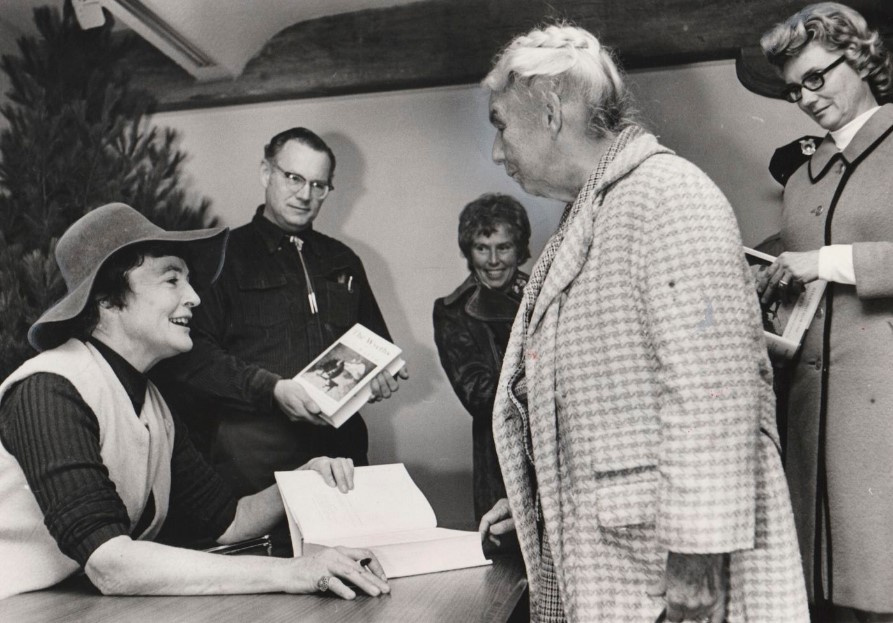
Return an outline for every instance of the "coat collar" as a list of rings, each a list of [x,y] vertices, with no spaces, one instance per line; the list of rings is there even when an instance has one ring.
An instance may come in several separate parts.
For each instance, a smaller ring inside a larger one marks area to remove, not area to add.
[[[849,144],[842,152],[838,150],[829,133],[824,139],[809,162],[809,176],[812,183],[819,181],[828,171],[835,160],[839,158],[850,164],[858,160],[875,146],[880,138],[886,134],[893,124],[893,104],[886,104],[881,107],[865,124],[857,133]]]
[[[585,257],[593,236],[593,223],[596,211],[601,204],[600,196],[608,192],[614,184],[629,174],[651,157],[660,154],[675,154],[672,150],[660,144],[653,134],[642,132],[616,154],[614,158],[608,165],[600,179],[589,189],[589,181],[577,198],[569,216],[573,220],[567,224],[567,233],[557,250],[553,264],[561,267],[561,270],[549,270],[534,303],[529,325],[528,332],[534,331],[553,301],[573,282],[583,265]],[[574,209],[578,204],[582,204],[579,210]],[[589,180],[596,176],[595,170]],[[528,291],[526,296],[532,295]]]
[[[453,305],[463,299],[465,300],[464,308],[466,313],[473,318],[484,321],[512,321],[517,313],[523,290],[529,278],[526,273],[516,269],[510,288],[505,292],[497,291],[484,287],[472,272],[460,286],[444,299],[444,303],[448,306]]]
[[[257,209],[253,218],[252,223],[266,250],[271,255],[285,244],[289,244],[289,238],[291,234],[283,230],[263,215],[264,206],[262,203]],[[308,228],[294,235],[303,240],[302,252],[310,251],[316,255],[320,255],[318,245],[313,243],[317,235],[311,224]]]

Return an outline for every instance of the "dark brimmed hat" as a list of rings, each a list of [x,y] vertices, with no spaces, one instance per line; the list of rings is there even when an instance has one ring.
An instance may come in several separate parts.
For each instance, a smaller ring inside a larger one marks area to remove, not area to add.
[[[89,299],[97,273],[106,261],[119,250],[138,243],[161,242],[183,246],[183,257],[190,263],[190,281],[198,290],[211,285],[217,278],[222,268],[229,229],[224,227],[184,231],[167,231],[155,225],[133,208],[122,203],[110,203],[92,210],[72,224],[57,242],[55,257],[67,287],[67,294],[43,314],[31,327],[28,333],[28,340],[35,349],[42,351],[59,345],[67,338],[66,325],[83,311]]]

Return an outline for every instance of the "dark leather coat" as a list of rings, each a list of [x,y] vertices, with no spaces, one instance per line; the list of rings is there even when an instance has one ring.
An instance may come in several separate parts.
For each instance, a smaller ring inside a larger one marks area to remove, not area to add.
[[[473,479],[475,514],[477,521],[499,499],[506,496],[493,441],[492,428],[492,409],[502,361],[512,324],[520,303],[521,293],[528,280],[527,274],[517,271],[507,292],[494,291],[482,285],[472,274],[451,295],[435,300],[433,315],[435,340],[442,366],[459,400],[473,418]]]

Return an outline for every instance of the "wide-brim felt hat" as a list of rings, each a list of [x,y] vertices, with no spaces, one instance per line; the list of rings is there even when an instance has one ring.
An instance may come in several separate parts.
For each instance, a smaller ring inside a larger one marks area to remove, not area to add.
[[[135,209],[123,203],[110,203],[94,209],[73,223],[60,238],[55,248],[55,257],[67,287],[66,295],[46,311],[31,327],[28,333],[28,340],[35,349],[42,351],[59,345],[69,337],[67,324],[83,311],[89,299],[96,276],[106,261],[118,251],[135,244],[149,242],[162,242],[182,247],[182,257],[190,265],[190,283],[198,290],[210,286],[218,277],[223,265],[229,229],[224,227],[182,231],[167,231],[155,225]]]

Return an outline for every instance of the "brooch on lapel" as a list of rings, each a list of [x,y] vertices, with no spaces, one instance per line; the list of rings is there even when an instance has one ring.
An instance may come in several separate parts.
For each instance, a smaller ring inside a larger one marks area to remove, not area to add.
[[[815,142],[813,138],[808,138],[802,139],[799,142],[802,154],[806,156],[812,156],[816,151],[816,147]]]

